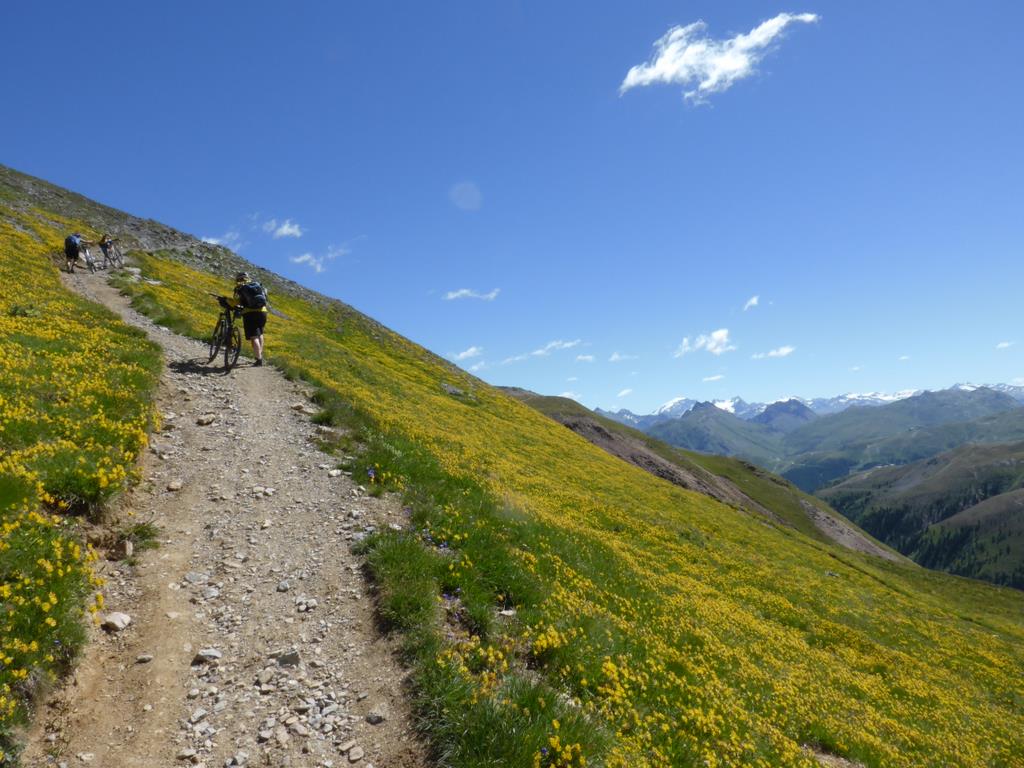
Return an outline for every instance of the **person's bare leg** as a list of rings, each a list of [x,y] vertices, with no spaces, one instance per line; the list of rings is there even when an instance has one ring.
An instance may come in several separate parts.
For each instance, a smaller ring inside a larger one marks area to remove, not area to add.
[[[257,360],[261,360],[263,356],[263,339],[262,335],[254,337],[251,341],[254,353]]]

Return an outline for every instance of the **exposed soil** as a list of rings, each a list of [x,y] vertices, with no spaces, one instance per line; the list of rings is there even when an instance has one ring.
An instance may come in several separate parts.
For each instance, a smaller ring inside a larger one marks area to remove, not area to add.
[[[245,359],[227,376],[217,365],[207,366],[204,346],[158,327],[129,308],[126,300],[99,275],[64,275],[66,286],[113,309],[163,347],[167,361],[157,400],[164,422],[142,462],[143,482],[123,498],[112,525],[151,520],[160,528],[159,547],[123,561],[105,561],[107,611],[125,612],[132,618],[128,628],[110,634],[96,627],[72,678],[42,704],[24,756],[25,765],[162,766],[324,766],[333,765],[422,766],[426,748],[416,739],[403,686],[405,678],[390,642],[375,628],[372,600],[351,545],[375,528],[407,524],[397,500],[370,497],[348,476],[332,471],[339,459],[320,451],[307,391],[272,368],[254,368]],[[220,658],[199,662],[196,655],[209,648]],[[268,326],[268,346],[273,347],[273,322]]]
[[[807,514],[819,531],[833,541],[849,549],[873,555],[895,562],[909,562],[905,557],[877,543],[851,524],[843,520],[837,515],[830,515],[806,500],[801,500],[801,504]]]

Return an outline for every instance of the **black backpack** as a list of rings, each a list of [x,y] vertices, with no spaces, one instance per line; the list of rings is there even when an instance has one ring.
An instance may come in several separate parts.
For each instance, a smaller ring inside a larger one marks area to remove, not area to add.
[[[80,239],[75,235],[70,235],[65,239],[64,246],[65,256],[70,259],[77,259],[80,252]]]
[[[242,305],[247,309],[262,309],[266,307],[268,302],[266,289],[259,282],[254,281],[238,286],[237,292]]]

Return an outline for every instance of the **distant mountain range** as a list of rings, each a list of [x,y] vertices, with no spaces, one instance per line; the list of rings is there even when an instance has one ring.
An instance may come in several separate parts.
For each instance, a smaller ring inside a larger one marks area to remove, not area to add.
[[[821,397],[809,399],[794,396],[774,402],[786,402],[794,400],[806,406],[817,415],[828,415],[840,412],[855,406],[881,406],[920,394],[925,390],[905,390],[894,393],[848,393],[832,397]],[[655,424],[681,417],[702,401],[681,396],[670,400],[649,414],[637,414],[627,409],[612,411],[596,408],[595,413],[645,431]],[[748,403],[739,396],[724,400],[709,401],[718,408],[743,419],[753,419],[774,403]],[[1005,384],[977,385],[970,384],[955,384],[949,390],[972,391],[983,387],[1009,395],[1019,402],[1024,403],[1024,386]]]
[[[1024,439],[1024,387],[959,385],[936,392],[925,391],[906,396],[843,396],[843,400],[860,404],[829,412],[836,402],[815,412],[810,403],[796,398],[762,407],[755,415],[744,419],[717,403],[697,403],[690,407],[681,400],[665,406],[661,414],[653,414],[628,424],[677,447],[703,452],[741,457],[782,475],[806,491],[814,491],[838,478],[879,465],[908,463],[952,449],[967,442],[994,442]]]
[[[965,445],[947,453],[901,466],[878,468],[852,476],[819,492],[819,496],[843,513],[849,519],[926,566],[1024,589],[1024,442],[981,445]]]

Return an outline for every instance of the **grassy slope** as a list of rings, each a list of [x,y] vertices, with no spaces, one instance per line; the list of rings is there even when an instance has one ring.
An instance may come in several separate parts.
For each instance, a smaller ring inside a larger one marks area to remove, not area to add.
[[[840,511],[916,559],[932,567],[1024,587],[1024,517],[1020,513],[1018,492],[1024,485],[1024,443],[966,445],[944,454],[903,466],[883,468],[859,474],[820,492],[821,496],[835,505]]]
[[[809,518],[800,501],[812,504],[827,514],[836,515],[834,511],[819,499],[803,492],[787,481],[738,458],[701,453],[674,447],[644,432],[593,412],[571,399],[545,396],[519,389],[514,396],[542,413],[558,420],[560,416],[586,417],[595,420],[610,432],[639,442],[664,459],[687,470],[701,469],[728,480],[746,495],[807,536],[824,541],[829,541]]]
[[[91,567],[93,552],[79,543],[73,521],[51,513],[68,510],[94,512],[128,480],[152,419],[152,396],[160,363],[159,351],[138,332],[121,324],[111,313],[62,289],[51,255],[61,247],[65,229],[89,229],[54,213],[26,208],[21,198],[0,186],[0,590],[0,765],[12,760],[16,727],[26,718],[28,698],[40,683],[66,668],[84,638],[83,617],[88,600],[93,611],[103,605]]]
[[[387,535],[370,546],[371,563],[383,578],[384,613],[394,625],[421,633],[431,631],[436,589],[461,590],[463,623],[474,635],[447,646],[420,638],[418,648],[440,656],[435,666],[419,657],[420,706],[450,761],[470,765],[512,764],[502,732],[512,731],[541,765],[555,764],[569,738],[594,761],[618,765],[809,765],[798,745],[809,740],[872,765],[1022,765],[1024,638],[1021,594],[868,558],[764,525],[723,505],[658,480],[611,457],[564,428],[341,305],[326,310],[280,294],[271,299],[291,320],[271,320],[268,347],[271,359],[321,384],[360,422],[375,464],[403,479],[420,536]],[[159,305],[200,337],[214,322],[214,309],[203,292],[227,288],[225,282],[164,259],[140,257],[146,272],[164,284],[131,286],[138,301]],[[567,710],[573,730],[527,705],[515,669],[524,663],[579,704]],[[518,616],[508,629],[488,620],[487,606],[517,605]],[[538,734],[561,741],[558,748],[533,748]],[[447,382],[466,394],[452,396],[441,386]],[[415,493],[429,483],[431,498]]]

